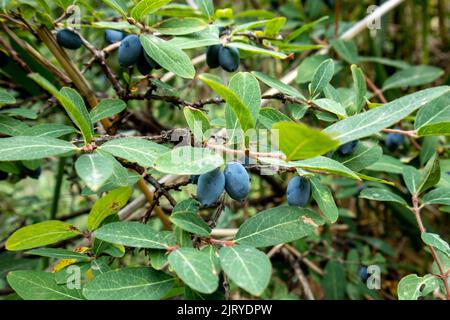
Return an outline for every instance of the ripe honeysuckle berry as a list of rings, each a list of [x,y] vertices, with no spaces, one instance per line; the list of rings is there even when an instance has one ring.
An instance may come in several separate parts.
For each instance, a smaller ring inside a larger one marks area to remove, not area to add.
[[[32,170],[25,167],[24,174],[29,177],[33,179],[39,179],[40,176],[42,171],[41,167],[39,167],[36,169]]]
[[[358,140],[353,140],[342,145],[338,148],[338,152],[343,156],[351,154],[355,149],[358,143]]]
[[[162,67],[153,59],[146,53],[144,51],[144,56],[148,64],[154,69],[161,69]]]
[[[6,172],[0,171],[0,181],[5,180],[8,178],[9,174]]]
[[[359,270],[359,276],[361,280],[361,281],[365,283],[367,280],[369,276],[368,272],[367,271],[367,267],[363,266],[361,266]]]
[[[148,75],[153,69],[153,68],[148,62],[145,57],[145,55],[143,52],[138,59],[137,63],[136,61],[136,66],[139,72],[143,75]]]
[[[219,45],[213,45],[208,47],[206,51],[206,62],[209,67],[209,68],[213,69],[218,67],[220,66],[219,61],[219,51],[222,46],[223,45],[217,44]]]
[[[132,65],[136,63],[142,53],[142,47],[138,36],[134,35],[127,35],[121,42],[118,51],[118,58],[119,64],[123,67],[127,67]]]
[[[386,147],[392,152],[394,151],[405,142],[405,138],[403,135],[396,133],[390,133],[387,135],[386,142]]]
[[[82,41],[79,35],[72,31],[73,30],[66,29],[62,29],[57,32],[56,37],[58,44],[67,49],[75,50],[76,49],[80,48],[82,45]]]
[[[250,178],[247,171],[241,163],[235,162],[229,162],[226,166],[224,170],[225,180],[225,189],[228,194],[231,198],[235,200],[240,201],[244,200],[247,196],[250,190]]]
[[[311,193],[311,188],[309,180],[305,178],[300,176],[296,176],[289,181],[287,189],[287,196],[288,204],[294,206],[305,207],[309,200]]]
[[[197,199],[203,206],[207,207],[212,205],[218,201],[224,190],[225,186],[225,177],[222,171],[218,167],[217,169],[201,175],[198,180],[197,187]]]
[[[222,46],[219,51],[219,53],[218,60],[220,65],[225,71],[229,72],[233,72],[237,70],[239,66],[240,62],[240,55],[239,50],[235,47],[231,45],[227,46]]]
[[[118,30],[108,29],[106,29],[104,35],[105,42],[109,43],[107,44],[112,44],[118,42],[120,42],[125,36],[126,35],[122,32]]]

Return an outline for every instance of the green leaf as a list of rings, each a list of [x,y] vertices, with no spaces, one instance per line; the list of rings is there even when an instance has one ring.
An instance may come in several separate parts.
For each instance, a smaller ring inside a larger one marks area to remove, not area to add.
[[[205,133],[210,129],[210,125],[209,120],[205,113],[200,110],[187,107],[184,107],[183,111],[186,121],[191,131],[194,135],[197,140],[202,141],[204,137],[204,133]]]
[[[246,51],[252,53],[266,55],[270,56],[277,59],[285,59],[289,56],[281,52],[266,49],[252,45],[246,43],[240,42],[232,42],[228,45],[238,48],[239,50]]]
[[[172,1],[170,0],[141,0],[131,11],[131,15],[135,20],[140,21],[144,16],[152,13],[156,11],[163,6]]]
[[[276,109],[266,107],[268,108],[261,108],[259,115],[258,122],[258,123],[264,127],[269,130],[271,130],[274,123],[285,121],[291,121],[291,119],[283,113]]]
[[[346,117],[347,115],[345,108],[338,102],[335,101],[327,98],[324,98],[320,99],[316,99],[311,101],[312,103],[321,109],[332,113],[337,115],[341,117]]]
[[[411,166],[406,166],[405,168],[404,166],[402,173],[404,182],[407,187],[408,191],[412,194],[417,193],[419,185],[421,180],[421,176],[420,171],[419,171],[415,168]]]
[[[110,243],[121,244],[125,246],[140,248],[165,249],[174,245],[174,238],[168,236],[166,232],[158,232],[154,230],[148,225],[137,222],[132,222],[125,221],[121,222],[116,222],[107,224],[99,228],[95,233],[96,238]],[[172,236],[172,233],[169,234]]]
[[[195,33],[184,36],[179,36],[173,38],[168,42],[179,49],[190,49],[204,47],[213,45],[221,43],[219,37],[217,27],[211,26],[206,29]]]
[[[4,90],[0,90],[0,109],[2,105],[7,105],[16,103],[16,99],[10,94]]]
[[[425,233],[421,233],[421,237],[424,242],[424,243],[437,249],[448,255],[450,258],[450,249],[449,244],[442,239],[438,234],[423,232]]]
[[[117,99],[103,99],[90,113],[90,115],[92,123],[94,123],[117,114],[121,112],[126,108],[126,104],[123,100]]]
[[[254,75],[261,81],[270,87],[275,89],[289,96],[290,96],[302,99],[306,101],[306,99],[303,94],[293,87],[280,81],[277,79],[269,76],[260,72],[254,71],[251,73]]]
[[[224,162],[222,157],[209,149],[203,148],[194,148],[190,146],[186,146],[182,147],[176,148],[171,151],[166,153],[155,159],[153,167],[158,171],[169,174],[184,175],[198,175],[209,172],[221,166]]]
[[[237,72],[231,79],[229,85],[229,89],[231,89],[248,109],[252,118],[254,124],[257,122],[260,110],[261,100],[261,93],[258,81],[256,79],[251,73],[245,72]],[[233,134],[230,138],[231,141],[233,141],[234,130],[240,129],[240,123],[237,118],[232,108],[227,104],[225,107],[225,116],[227,127],[227,129],[233,130]]]
[[[387,202],[396,202],[401,204],[405,206],[407,206],[407,204],[405,200],[398,195],[386,189],[378,188],[370,188],[362,190],[359,197],[371,200]]]
[[[78,158],[75,164],[75,169],[78,175],[86,184],[91,190],[95,192],[99,190],[99,189],[113,173],[113,163],[109,158],[105,157],[100,154],[85,154]]]
[[[425,204],[433,204],[450,205],[450,188],[445,187],[442,187],[435,189],[425,194],[422,198],[422,202]]]
[[[401,69],[406,69],[410,67],[408,63],[401,60],[394,60],[382,57],[374,56],[360,56],[359,59],[360,62],[371,62],[385,65],[390,66]]]
[[[18,136],[20,137],[0,138],[0,150],[3,150],[0,154],[0,161],[6,161],[29,160],[41,159],[53,156],[64,155],[72,151],[77,150],[75,146],[68,142],[48,137],[32,137]]]
[[[349,155],[342,155],[337,152],[333,154],[333,159],[339,162],[347,167],[352,170],[358,172],[370,166],[379,161],[382,156],[382,149],[379,145],[370,146],[364,143],[359,142],[357,146],[353,152]]]
[[[339,212],[330,189],[325,185],[320,182],[318,178],[312,177],[314,178],[310,179],[312,190],[312,196],[317,203],[320,209],[331,224],[337,221],[339,214]]]
[[[81,234],[81,232],[73,226],[69,224],[56,220],[50,220],[46,221],[23,227],[14,232],[7,240],[5,245],[7,250],[13,251],[24,250],[43,246],[51,244],[77,236]]]
[[[189,56],[180,49],[174,46],[169,42],[149,34],[144,34],[140,36],[140,41],[146,53],[161,66],[165,69],[172,72],[181,77],[191,79],[195,77],[195,70]]]
[[[0,114],[0,134],[2,134],[10,136],[18,136],[23,135],[23,131],[24,132],[30,127],[23,122],[19,120],[12,117],[6,116]]]
[[[170,219],[173,224],[186,231],[200,236],[207,237],[211,234],[211,229],[205,221],[199,217],[197,213],[199,209],[199,203],[192,199],[187,199],[177,204],[173,210]]]
[[[297,73],[296,82],[300,84],[311,82],[312,79],[315,72],[320,64],[327,59],[327,57],[323,55],[314,55],[304,59],[299,65],[297,69]]]
[[[133,190],[129,187],[122,187],[109,192],[104,196],[97,200],[92,207],[88,216],[87,228],[91,231],[97,229],[101,224],[105,218],[112,215],[117,213],[123,206],[125,206],[132,194]]]
[[[359,113],[364,106],[365,105],[365,101],[366,91],[367,91],[365,78],[363,71],[359,67],[355,65],[351,65],[351,69],[353,81],[353,88],[355,92],[354,110],[355,112],[353,113]]]
[[[9,115],[10,116],[20,117],[33,120],[37,119],[37,112],[34,110],[30,109],[26,107],[21,107],[17,108],[11,108],[3,110],[0,110],[0,113]]]
[[[360,180],[357,174],[350,169],[344,165],[332,159],[322,156],[312,158],[300,161],[296,161],[292,162],[293,166],[298,168],[315,170],[322,171],[329,173],[337,174],[358,180]]]
[[[58,285],[55,280],[53,274],[40,271],[13,271],[8,274],[7,279],[9,284],[20,297],[26,300],[82,300],[84,299],[79,289],[69,289],[67,285]]]
[[[264,163],[268,163],[272,165],[287,168],[291,168],[293,167],[308,170],[323,171],[321,172],[335,174],[347,177],[358,180],[361,180],[356,173],[351,170],[342,164],[332,159],[321,156],[308,159],[299,161],[291,161],[287,162],[283,160],[279,159],[271,158],[266,158],[262,157],[258,159]]]
[[[277,36],[277,35],[284,26],[286,22],[286,17],[277,17],[268,21],[268,22],[265,27],[264,31],[264,35],[267,37],[271,37],[273,38]]]
[[[198,250],[191,248],[180,248],[170,253],[168,259],[169,263],[179,277],[191,288],[202,293],[211,293],[217,290],[219,280],[218,273],[210,259],[208,252]]]
[[[323,280],[323,284],[325,293],[327,299],[334,300],[340,300],[345,298],[346,278],[345,271],[343,267],[340,263],[333,261],[329,261],[325,267],[324,272],[325,272]]]
[[[402,174],[405,165],[399,160],[390,156],[384,155],[382,155],[380,159],[375,163],[366,168],[366,169],[376,171],[391,173],[398,174]]]
[[[417,113],[414,125],[415,129],[420,131],[421,127],[431,124],[446,122],[450,122],[450,93],[448,93],[443,95],[431,103],[429,103],[421,108]]]
[[[118,12],[124,17],[128,16],[127,15],[127,7],[123,0],[103,0],[103,2],[107,4],[113,8]]]
[[[39,74],[33,73],[28,76],[54,96],[56,97],[66,111],[73,123],[81,130],[86,144],[90,142],[93,136],[93,126],[90,117],[83,99],[76,90],[68,87],[64,87],[59,91],[46,79]]]
[[[200,31],[206,29],[209,25],[203,20],[198,18],[188,17],[182,18],[173,18],[166,20],[159,24],[156,30],[162,34],[171,35],[183,35],[192,33]]]
[[[439,135],[449,136],[450,134],[450,121],[446,121],[448,122],[433,123],[425,125],[419,128],[417,132],[418,136],[441,136]]]
[[[383,84],[382,90],[385,91],[389,89],[396,88],[402,88],[406,87],[417,86],[425,84],[432,82],[438,78],[443,75],[444,71],[442,69],[431,66],[421,65],[419,66],[414,66],[397,72],[386,80]]]
[[[327,59],[320,64],[313,75],[310,87],[310,96],[314,98],[321,93],[324,88],[328,85],[332,78],[334,73],[334,61],[331,59]]]
[[[115,139],[109,141],[100,146],[99,149],[110,153],[117,157],[136,163],[144,167],[151,167],[155,158],[169,150],[168,148],[162,145],[157,144],[157,143],[140,138],[132,137],[123,138]]]
[[[83,99],[76,90],[68,87],[65,87],[60,90],[60,95],[57,97],[69,115],[72,120],[80,129],[86,142],[90,142],[94,134],[94,131],[91,119],[86,106]]]
[[[326,20],[328,20],[329,17],[327,15],[309,23],[304,24],[304,25],[292,32],[286,37],[285,36],[284,42],[288,43],[294,40],[300,36],[303,33],[311,29],[318,24]]]
[[[83,295],[90,300],[157,300],[162,298],[172,289],[175,279],[163,272],[154,270],[148,267],[138,267],[132,268],[128,268],[118,269],[106,272],[97,276],[92,280],[87,283],[83,289]]]
[[[425,275],[424,277],[420,277],[415,274],[411,274],[401,279],[398,284],[397,291],[399,300],[416,300],[420,297],[424,297],[439,287],[439,280],[436,276],[429,274]]]
[[[434,154],[432,158],[428,161],[426,166],[425,166],[422,178],[420,184],[417,189],[418,194],[422,193],[432,187],[438,183],[441,177],[441,173],[439,159],[437,155],[438,154]]]
[[[225,246],[220,249],[220,262],[224,271],[235,284],[252,294],[256,296],[260,296],[268,285],[271,276],[272,270],[271,264],[269,258],[262,252],[252,247],[240,245],[234,246]]]
[[[241,127],[245,134],[249,128],[250,129],[254,128],[254,124],[250,110],[248,106],[244,104],[244,103],[235,92],[228,88],[224,85],[216,81],[215,77],[209,74],[203,74],[199,76],[199,79],[210,87],[223,98],[233,111],[235,115],[239,121]]]
[[[240,226],[235,241],[240,244],[258,247],[265,247],[293,241],[309,235],[315,232],[316,228],[325,223],[324,219],[314,212],[308,209],[288,206],[279,206],[281,207],[272,208],[261,212],[247,220]]]
[[[25,252],[26,254],[35,255],[52,258],[61,259],[74,259],[77,261],[81,261],[85,262],[90,260],[90,257],[84,254],[64,249],[56,248],[38,248],[40,249],[35,249]]]
[[[349,41],[340,39],[334,39],[336,40],[331,40],[330,43],[332,47],[339,56],[348,63],[351,64],[358,64],[359,59],[356,45],[353,41]]]
[[[213,0],[194,0],[197,5],[202,13],[206,15],[209,19],[210,18],[214,16],[214,5]]]
[[[334,136],[341,144],[366,137],[378,132],[385,128],[393,125],[413,112],[417,109],[434,100],[444,94],[450,92],[450,87],[446,86],[441,86],[420,91],[405,96],[377,108],[349,117],[334,124],[326,128],[324,132]]]
[[[52,124],[39,124],[32,127],[26,128],[28,129],[23,130],[22,134],[23,136],[46,137],[58,138],[62,136],[76,132],[72,126],[68,126],[63,124]]]
[[[323,154],[336,148],[339,143],[327,135],[318,130],[310,128],[303,124],[290,122],[280,122],[273,125],[273,129],[278,130],[279,140],[277,143],[280,149],[286,156],[288,161],[291,160],[295,160],[311,158]]]

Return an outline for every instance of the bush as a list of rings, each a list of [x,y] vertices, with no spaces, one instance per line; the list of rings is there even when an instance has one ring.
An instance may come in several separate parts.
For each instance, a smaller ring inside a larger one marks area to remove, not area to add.
[[[67,1],[11,1],[2,3],[0,121],[0,233],[1,297],[11,299],[231,299],[259,297],[265,299],[449,299],[450,248],[447,242],[450,205],[450,166],[448,137],[450,133],[450,92],[448,70],[448,36],[441,2],[426,5],[404,4],[415,15],[399,17],[405,8],[391,8],[378,28],[376,22],[361,30],[356,22],[364,18],[369,1],[294,1],[217,1],[187,1],[84,1],[70,6]]]

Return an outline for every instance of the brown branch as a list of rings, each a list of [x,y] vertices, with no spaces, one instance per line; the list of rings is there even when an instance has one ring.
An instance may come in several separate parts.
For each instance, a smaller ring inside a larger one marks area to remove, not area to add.
[[[440,274],[439,276],[444,283],[444,285],[447,295],[447,300],[450,300],[450,288],[448,282],[449,272],[448,270],[444,270],[443,265],[438,256],[433,246],[428,245],[432,256],[438,268]],[[412,194],[412,202],[413,206],[412,210],[414,214],[421,234],[426,232],[422,219],[420,212],[419,202],[419,198],[417,193]]]

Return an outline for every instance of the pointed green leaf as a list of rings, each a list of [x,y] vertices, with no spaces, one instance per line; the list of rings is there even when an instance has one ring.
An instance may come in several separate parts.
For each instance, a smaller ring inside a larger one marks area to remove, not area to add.
[[[220,249],[220,262],[224,271],[234,283],[255,296],[260,296],[268,285],[271,276],[272,270],[271,264],[269,258],[262,252],[252,247],[240,245],[234,246],[225,246]]]
[[[362,190],[359,197],[371,200],[387,202],[396,202],[401,204],[405,206],[407,206],[407,204],[405,200],[398,195],[386,189],[378,188],[370,188]]]
[[[318,179],[314,177],[314,178],[310,179],[312,190],[312,196],[315,200],[323,213],[330,223],[334,223],[338,219],[339,213],[338,209],[336,205],[332,194],[330,188],[323,184]]]
[[[290,96],[302,99],[306,101],[306,99],[303,94],[293,87],[280,81],[277,79],[269,76],[263,73],[255,71],[251,72],[261,81],[270,87],[275,89],[289,96]]]
[[[450,257],[450,249],[449,244],[442,239],[438,234],[424,232],[421,235],[422,240],[428,245],[433,247],[441,251],[446,254]]]
[[[172,72],[181,77],[191,79],[195,77],[195,70],[189,57],[186,53],[169,43],[169,42],[149,34],[142,34],[140,38],[141,43],[146,53],[161,66],[165,69]]]
[[[435,189],[425,194],[422,198],[422,202],[425,204],[435,204],[450,205],[450,188],[445,187],[442,187]]]
[[[420,297],[424,297],[439,287],[439,280],[436,276],[429,274],[425,275],[424,277],[420,277],[415,274],[411,274],[401,279],[398,284],[397,291],[399,300],[416,300]]]
[[[155,158],[169,150],[168,148],[162,145],[157,144],[157,143],[140,138],[132,137],[128,137],[126,138],[122,138],[111,140],[105,143],[99,147],[99,149],[110,153],[117,157],[125,159],[131,162],[137,163],[144,167],[151,167]]]
[[[103,99],[105,100],[101,100],[99,104],[92,110],[91,109],[90,115],[92,123],[94,123],[117,114],[121,112],[126,108],[126,104],[123,100],[117,99]]]
[[[105,218],[112,215],[117,213],[123,206],[125,206],[132,194],[133,190],[129,187],[122,187],[109,192],[104,196],[97,200],[92,207],[90,212],[88,218],[87,226],[90,231],[97,229],[101,224]]]
[[[311,81],[310,94],[313,98],[320,94],[324,88],[328,85],[332,78],[334,73],[334,61],[331,59],[327,59],[320,64],[316,70]]]
[[[51,244],[77,236],[81,234],[81,232],[73,226],[69,224],[56,220],[50,220],[46,221],[23,227],[14,232],[6,241],[6,249],[13,251],[30,249]]]
[[[293,241],[314,233],[317,227],[325,223],[324,219],[311,210],[297,207],[287,206],[280,206],[278,207],[262,211],[253,217],[245,221],[239,228],[235,241],[240,244],[257,247],[265,247]]]
[[[53,274],[40,271],[13,271],[8,274],[7,279],[9,284],[17,293],[20,297],[26,300],[82,300],[84,299],[79,289],[69,289],[67,285],[58,285],[55,280]]]
[[[326,128],[324,132],[334,136],[341,144],[354,140],[369,136],[393,125],[413,112],[417,109],[445,94],[450,91],[450,87],[446,86],[441,86],[420,91],[405,96],[377,108],[349,117],[334,124]]]
[[[174,279],[165,273],[160,271],[153,270],[148,267],[130,268],[118,269],[106,272],[95,277],[83,288],[83,295],[90,300],[157,300],[163,298],[172,288],[174,284]]]
[[[41,159],[53,156],[64,155],[76,150],[75,146],[68,142],[48,137],[31,137],[17,136],[19,137],[1,138],[0,141],[0,161],[6,161],[29,160]]]
[[[321,155],[334,149],[340,144],[324,133],[318,130],[310,128],[303,124],[290,122],[280,122],[273,125],[273,129],[278,130],[279,141],[277,143],[280,149],[286,156],[288,161],[291,160],[297,160],[310,158]]]
[[[248,106],[239,98],[239,96],[230,89],[224,85],[216,81],[215,77],[209,74],[203,74],[198,77],[202,81],[210,87],[225,100],[230,107],[234,112],[237,118],[244,133],[249,129],[254,128],[254,124],[251,113]]]
[[[116,222],[107,224],[99,228],[95,233],[96,238],[110,243],[121,244],[125,246],[140,248],[165,249],[174,245],[174,238],[168,236],[166,232],[158,232],[154,230],[148,225],[137,222]],[[172,233],[169,234],[172,236]]]
[[[432,82],[441,76],[445,72],[441,69],[436,67],[430,66],[422,65],[420,66],[413,66],[402,70],[397,72],[385,81],[382,88],[383,91],[394,88],[402,88],[410,86],[417,86]]]
[[[142,0],[138,2],[138,3],[131,11],[131,15],[134,19],[138,21],[142,19],[144,16],[152,13],[156,11],[163,6],[172,1],[170,0]]]
[[[191,248],[180,248],[170,253],[168,260],[170,265],[176,273],[189,287],[202,293],[211,293],[217,290],[218,286],[219,278],[214,266],[209,257],[208,252],[198,250]]]
[[[91,190],[95,192],[99,190],[99,189],[113,173],[113,163],[109,158],[105,157],[100,154],[85,154],[78,158],[75,164],[75,169],[78,175],[86,184]]]

